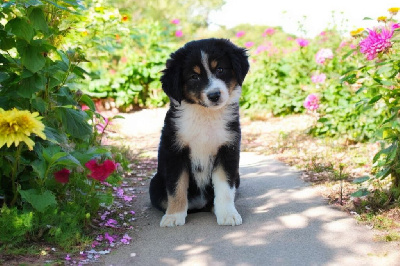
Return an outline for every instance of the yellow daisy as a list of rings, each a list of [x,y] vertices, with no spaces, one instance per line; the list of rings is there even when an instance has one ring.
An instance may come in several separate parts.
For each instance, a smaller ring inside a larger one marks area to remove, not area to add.
[[[398,7],[391,7],[393,8],[389,8],[388,10],[390,14],[395,15],[399,12],[400,8]]]
[[[387,21],[387,17],[385,16],[381,16],[377,18],[377,21],[380,22],[386,22]]]
[[[364,30],[364,28],[359,28],[356,30],[354,30],[350,32],[351,36],[355,37],[360,35]]]
[[[35,143],[28,137],[33,133],[42,138],[42,139],[46,139],[44,132],[45,125],[41,122],[37,112],[32,113],[26,110],[18,110],[15,108],[5,111],[0,108],[0,148],[6,144],[8,148],[14,143],[17,147],[21,142],[25,142],[29,149],[32,150]]]

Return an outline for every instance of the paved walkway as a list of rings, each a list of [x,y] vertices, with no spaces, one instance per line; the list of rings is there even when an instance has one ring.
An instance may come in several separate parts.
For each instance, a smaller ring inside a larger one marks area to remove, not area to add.
[[[104,265],[251,265],[394,265],[400,265],[400,244],[374,241],[374,231],[356,223],[355,218],[329,206],[317,193],[315,189],[299,179],[299,173],[272,158],[249,153],[242,153],[241,162],[241,186],[237,192],[236,206],[243,219],[243,224],[235,227],[218,226],[214,215],[210,213],[188,214],[186,225],[174,228],[159,228],[162,213],[151,208],[147,188],[143,188],[145,192],[138,197],[136,204],[138,209],[143,209],[142,218],[137,220],[140,230],[130,233],[133,239],[132,244],[119,249],[105,258]]]

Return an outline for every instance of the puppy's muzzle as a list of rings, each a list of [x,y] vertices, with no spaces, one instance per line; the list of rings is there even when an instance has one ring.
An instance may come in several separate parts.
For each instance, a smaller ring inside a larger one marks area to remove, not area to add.
[[[207,98],[212,102],[214,103],[218,102],[218,99],[219,101],[221,95],[220,91],[213,91],[215,92],[211,92],[207,94]]]

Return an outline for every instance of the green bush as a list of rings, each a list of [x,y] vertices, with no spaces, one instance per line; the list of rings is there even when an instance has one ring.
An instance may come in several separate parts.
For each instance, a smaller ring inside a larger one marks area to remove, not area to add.
[[[107,159],[113,160],[113,155],[107,148],[99,146],[103,131],[97,131],[95,125],[106,123],[95,111],[95,106],[92,100],[75,86],[84,78],[85,70],[78,65],[85,59],[76,48],[64,50],[65,36],[69,34],[70,27],[65,21],[76,19],[84,8],[79,1],[36,1],[13,1],[3,2],[0,6],[0,171],[0,202],[2,206],[0,220],[0,244],[14,245],[25,240],[37,240],[43,237],[64,247],[68,248],[85,240],[83,233],[90,217],[96,214],[100,204],[111,204],[113,199],[110,188],[103,189],[100,179],[88,166],[87,162],[95,162],[99,164]],[[120,179],[115,173],[115,177],[107,180],[118,184]],[[81,110],[83,105],[89,106],[86,111]],[[112,171],[116,166],[113,161]]]

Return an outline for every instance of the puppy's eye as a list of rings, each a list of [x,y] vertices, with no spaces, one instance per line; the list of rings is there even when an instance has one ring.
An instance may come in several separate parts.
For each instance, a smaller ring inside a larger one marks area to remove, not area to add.
[[[216,70],[217,75],[218,74],[222,74],[224,71],[224,69],[220,67],[219,66]]]
[[[198,74],[192,74],[190,77],[191,80],[199,80],[200,79]]]

